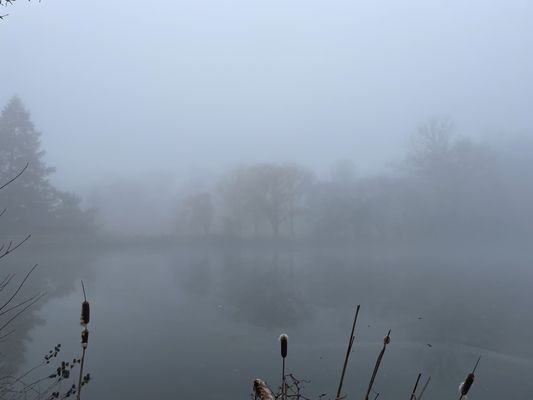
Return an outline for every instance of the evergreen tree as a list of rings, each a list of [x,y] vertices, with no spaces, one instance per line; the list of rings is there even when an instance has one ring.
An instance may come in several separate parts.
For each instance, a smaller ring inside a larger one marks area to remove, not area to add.
[[[44,158],[45,153],[41,146],[40,138],[41,133],[35,129],[28,112],[19,97],[13,97],[8,103],[0,115],[0,182],[7,181],[21,171],[28,164],[27,168],[17,181],[2,193],[1,206],[7,209],[0,227],[0,232],[19,233],[31,230],[32,232],[47,231],[51,229],[59,229],[63,226],[72,227],[73,222],[86,224],[88,220],[79,208],[79,199],[71,194],[64,193],[56,189],[49,181],[49,176],[56,170],[46,165]]]

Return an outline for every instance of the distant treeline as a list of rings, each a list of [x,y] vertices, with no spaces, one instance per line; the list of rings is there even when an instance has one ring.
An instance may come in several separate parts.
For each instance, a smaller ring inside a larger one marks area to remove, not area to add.
[[[445,119],[433,119],[420,126],[411,139],[405,159],[391,173],[368,177],[358,177],[351,162],[341,161],[334,166],[330,179],[317,179],[311,170],[299,165],[264,163],[241,166],[225,174],[210,190],[185,195],[180,202],[176,222],[176,234],[199,236],[211,234],[229,235],[239,237],[282,237],[317,238],[327,240],[395,241],[410,240],[443,240],[472,241],[525,239],[533,237],[533,147],[517,151],[495,147],[488,144],[454,136],[451,123]]]
[[[14,96],[0,114],[0,185],[25,170],[13,184],[3,190],[0,200],[0,235],[30,233],[48,235],[82,233],[94,233],[98,229],[147,236],[170,232],[179,237],[202,239],[206,237],[309,239],[332,241],[363,241],[455,240],[459,241],[526,240],[533,238],[533,141],[529,140],[513,145],[497,146],[454,135],[451,123],[445,119],[432,119],[421,125],[412,137],[403,160],[387,173],[373,176],[359,176],[352,161],[340,161],[335,164],[328,179],[318,178],[311,169],[296,164],[256,163],[241,165],[211,178],[208,184],[198,185],[196,181],[186,189],[172,191],[172,181],[155,180],[149,190],[137,184],[114,184],[95,188],[89,197],[90,211],[81,209],[79,196],[59,190],[50,183],[49,178],[54,169],[46,165],[38,131],[34,128],[28,112],[18,98]]]

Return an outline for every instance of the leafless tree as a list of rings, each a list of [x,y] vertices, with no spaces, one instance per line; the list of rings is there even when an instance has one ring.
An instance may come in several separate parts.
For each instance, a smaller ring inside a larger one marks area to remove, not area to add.
[[[295,217],[300,208],[300,203],[306,191],[313,179],[313,174],[305,168],[295,165],[281,165],[270,163],[263,163],[240,168],[231,173],[222,183],[221,187],[225,202],[238,215],[240,220],[251,217],[256,231],[259,223],[262,219],[266,220],[270,226],[275,237],[279,236],[282,223],[288,220],[291,234],[294,234],[294,223]]]
[[[453,124],[451,120],[447,118],[439,118],[435,117],[419,125],[417,132],[410,138],[408,158],[408,166],[412,168],[416,173],[425,174],[429,174],[441,173],[445,171],[450,160],[454,142],[453,133]]]

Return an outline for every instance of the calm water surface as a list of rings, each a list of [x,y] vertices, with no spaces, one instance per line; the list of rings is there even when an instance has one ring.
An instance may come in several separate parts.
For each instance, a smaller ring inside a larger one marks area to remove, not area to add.
[[[54,344],[61,342],[66,359],[79,352],[79,311],[82,294],[78,279],[84,278],[92,308],[86,370],[94,376],[83,397],[95,399],[199,398],[208,399],[249,399],[253,378],[260,377],[275,387],[279,382],[281,366],[277,336],[284,331],[290,336],[288,371],[309,382],[305,393],[312,399],[323,393],[334,396],[356,304],[362,305],[354,350],[345,381],[345,392],[352,398],[362,398],[385,333],[392,328],[391,340],[375,385],[383,398],[408,398],[418,372],[433,376],[426,399],[458,399],[457,386],[481,354],[482,359],[470,399],[533,399],[533,325],[531,307],[533,303],[533,274],[530,256],[479,255],[457,254],[424,255],[409,249],[389,255],[373,252],[304,249],[276,251],[254,250],[233,247],[225,250],[189,250],[177,248],[143,250],[133,249],[77,254],[64,258],[41,253],[39,262],[44,265],[35,280],[46,283],[49,295],[33,316],[41,318],[25,331],[25,359],[20,365],[31,366]]]

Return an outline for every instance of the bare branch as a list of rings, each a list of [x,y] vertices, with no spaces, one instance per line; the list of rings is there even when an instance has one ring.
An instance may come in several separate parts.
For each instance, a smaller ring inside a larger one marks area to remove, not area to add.
[[[6,256],[10,253],[14,251],[28,240],[30,239],[31,235],[32,234],[28,234],[25,238],[13,247],[11,247],[13,243],[11,240],[7,248],[4,252],[0,254],[0,259],[1,259]],[[0,251],[4,249],[5,245],[1,245],[3,246],[0,249]]]
[[[19,292],[33,271],[37,268],[38,264],[35,264],[26,275],[17,288],[11,297],[0,307],[0,311],[7,307],[16,296]]]
[[[2,291],[10,282],[15,276],[15,275],[13,272],[12,274],[8,274],[0,284],[0,291]]]
[[[26,164],[20,172],[14,177],[5,183],[1,186],[0,185],[0,190],[4,188],[21,176],[26,170],[29,167],[29,163],[26,163]],[[2,18],[8,15],[8,14],[5,15],[0,18]]]
[[[2,340],[13,334],[16,330],[14,329],[10,331],[5,334],[4,334],[0,336],[0,340]]]
[[[25,311],[37,302],[43,297],[44,297],[45,293],[43,293],[38,296],[31,302],[28,305],[18,312],[7,321],[1,326],[0,327],[0,333],[6,327],[14,320]]]
[[[45,293],[39,293],[27,299],[22,302],[7,309],[1,312],[0,311],[0,316],[4,315],[10,312],[11,311],[16,309],[32,301],[38,297],[43,295]]]

